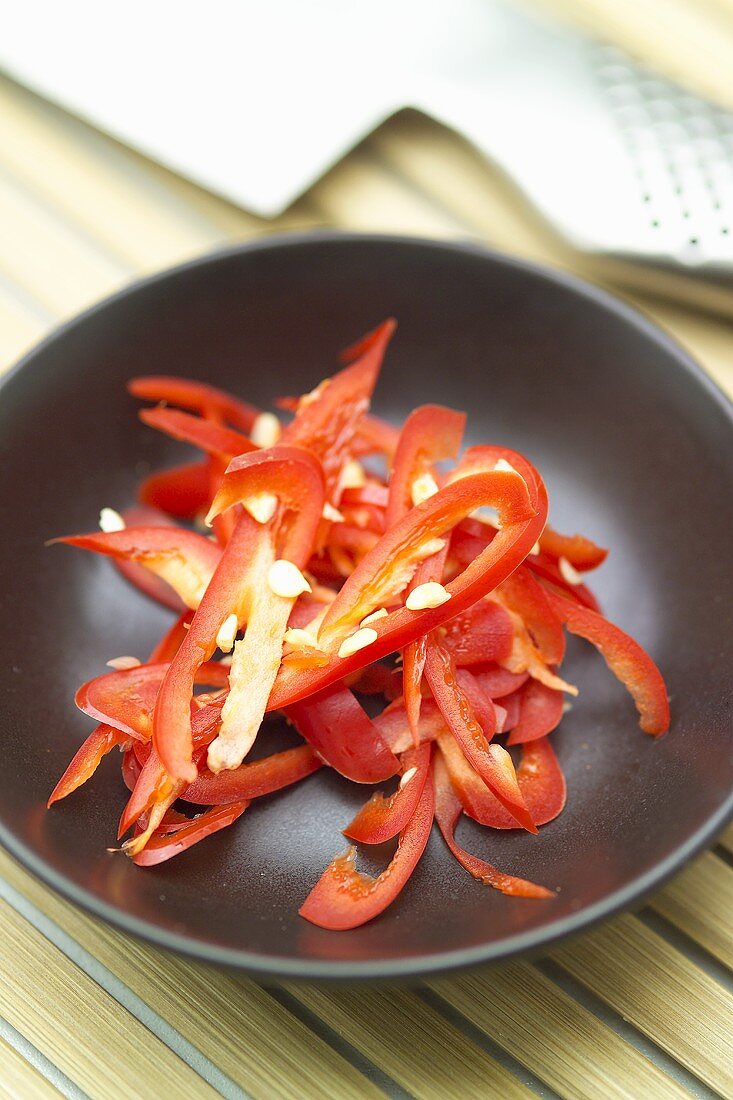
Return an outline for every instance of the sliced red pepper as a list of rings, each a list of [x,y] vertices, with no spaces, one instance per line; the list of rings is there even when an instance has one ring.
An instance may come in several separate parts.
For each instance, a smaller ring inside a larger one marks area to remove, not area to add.
[[[128,392],[138,398],[156,403],[163,403],[205,414],[216,413],[233,426],[248,434],[259,412],[257,408],[211,385],[173,376],[146,376],[133,379],[128,384]]]
[[[105,724],[100,724],[86,739],[72,759],[48,799],[47,807],[66,797],[83,784],[94,774],[104,756],[117,746],[123,746],[129,739],[128,735]]]
[[[122,774],[123,780],[128,789],[132,792],[136,785],[143,766],[138,760],[136,755],[133,749],[128,749],[123,753]]]
[[[627,689],[633,698],[640,716],[640,727],[646,733],[656,736],[668,731],[670,720],[669,703],[665,683],[655,663],[640,645],[618,627],[590,609],[581,607],[553,591],[548,597],[569,631],[591,642],[600,652],[612,672]]]
[[[197,462],[178,466],[151,474],[143,480],[138,490],[138,497],[142,504],[158,509],[171,516],[192,521],[207,509],[210,499],[209,465],[205,462]]]
[[[164,406],[151,409],[142,409],[138,414],[142,422],[173,438],[192,445],[209,454],[231,458],[258,449],[246,435],[207,419]]]
[[[284,429],[280,441],[281,445],[296,445],[305,447],[321,461],[326,487],[326,499],[332,500],[344,462],[349,457],[351,444],[356,428],[367,409],[381,366],[384,354],[395,327],[395,322],[390,320],[380,325],[366,349],[352,364],[320,385],[314,393],[301,400],[295,419]]]
[[[502,730],[505,733],[514,729],[519,721],[521,701],[523,692],[522,688],[501,698],[501,704],[505,712],[504,722]]]
[[[513,673],[499,666],[494,667],[473,667],[472,672],[485,692],[494,700],[503,698],[518,690],[529,678],[529,672]]]
[[[343,831],[348,838],[364,844],[381,844],[401,833],[415,813],[429,770],[432,747],[430,743],[425,743],[404,753],[401,760],[402,776],[395,792],[387,798],[380,792],[376,792],[357,814],[350,824]]]
[[[155,740],[158,753],[170,775],[191,783],[197,777],[191,761],[192,747],[189,708],[196,668],[214,652],[218,632],[229,615],[235,615],[239,627],[247,623],[244,641],[235,645],[230,678],[230,696],[222,712],[222,726],[214,750],[210,748],[209,765],[237,766],[248,751],[261,722],[269,691],[282,658],[282,641],[294,600],[277,596],[268,585],[267,574],[278,552],[301,568],[308,559],[322,513],[324,497],[323,476],[318,462],[302,448],[279,447],[240,456],[232,463],[212,507],[212,515],[260,493],[273,493],[281,504],[268,524],[259,524],[243,512],[161,688],[155,713]],[[278,530],[283,532],[281,548],[274,545]]]
[[[101,675],[81,685],[75,696],[76,705],[82,712],[99,721],[108,723],[127,735],[148,740],[152,732],[152,715],[160,688],[169,667],[167,663],[140,664],[132,668],[116,670]],[[196,683],[217,686],[226,686],[228,673],[226,666],[213,662],[201,664],[196,673]]]
[[[531,832],[537,831],[520,789],[512,760],[508,752],[499,745],[489,743],[495,729],[483,730],[476,719],[474,710],[464,690],[457,680],[454,666],[445,648],[436,640],[428,649],[425,672],[431,691],[447,725],[465,757],[494,795],[522,827]]]
[[[336,857],[326,869],[299,910],[301,916],[310,922],[326,929],[344,930],[360,926],[382,913],[395,899],[404,887],[425,849],[431,830],[434,809],[433,778],[428,774],[418,805],[413,816],[400,834],[397,849],[388,867],[376,878],[359,873],[355,867],[356,850],[353,846],[343,855]]]
[[[562,719],[564,708],[564,701],[562,693],[550,688],[538,681],[532,679],[519,690],[519,712],[517,721],[513,725],[512,731],[507,744],[512,745],[524,744],[544,737],[557,727]]]
[[[529,502],[526,484],[519,477],[494,469],[460,478],[411,512],[385,535],[349,578],[327,613],[320,643],[331,654],[343,636],[366,615],[384,602],[378,597],[398,586],[394,571],[404,576],[427,542],[443,534],[467,512],[489,502],[502,508],[503,528],[484,552],[447,586],[452,599],[438,608],[417,612],[402,607],[372,624],[378,640],[346,658],[330,656],[327,664],[315,670],[281,668],[267,709],[279,709],[408,644],[466,608],[494,589],[524,558],[545,521],[547,497],[538,474],[536,484],[537,500],[536,511]]]
[[[501,597],[514,612],[520,615],[541,657],[546,664],[557,665],[561,663],[565,654],[565,639],[561,621],[554,610],[544,589],[526,569],[519,569],[500,586]]]
[[[460,448],[467,415],[445,407],[436,405],[426,405],[417,408],[408,416],[401,431],[391,470],[386,517],[386,527],[390,528],[413,507],[412,486],[416,479],[423,474],[431,473],[435,463],[450,459],[455,459]]]
[[[217,774],[206,771],[201,772],[195,781],[184,790],[180,796],[184,800],[191,803],[210,806],[257,798],[280,790],[297,782],[321,768],[322,762],[308,745],[289,749]]]
[[[116,558],[139,563],[171,586],[189,608],[196,608],[220,560],[222,550],[210,540],[199,534],[177,527],[152,527],[142,526],[108,533],[96,532],[54,539],[52,543],[62,543]]]
[[[402,754],[414,745],[403,700],[397,700],[374,719],[374,725],[395,754]],[[420,743],[434,740],[441,734],[445,733],[447,729],[445,721],[433,698],[425,698],[421,709],[418,733]]]
[[[448,848],[458,861],[472,876],[485,885],[489,885],[507,895],[528,898],[548,898],[553,896],[552,892],[543,887],[523,879],[502,872],[487,862],[465,851],[455,840],[455,828],[462,811],[462,805],[454,791],[442,757],[438,754],[435,759],[433,774],[435,789],[435,819]]]
[[[153,649],[148,659],[148,664],[163,663],[170,663],[185,639],[192,616],[191,610],[185,610],[171,627],[163,636]]]
[[[415,409],[404,423],[392,464],[384,529],[389,529],[413,508],[413,485],[419,476],[432,475],[435,463],[456,457],[460,448],[466,421],[466,415],[441,406],[427,405]],[[420,689],[426,657],[427,637],[423,636],[407,645],[403,652],[403,688],[406,710],[415,745],[419,742],[419,718],[422,698]],[[446,549],[417,566],[411,587],[442,579]]]
[[[576,570],[582,571],[594,569],[604,562],[608,554],[608,550],[600,547],[584,536],[577,534],[570,536],[562,535],[548,525],[539,540],[541,551],[556,559],[564,556]]]
[[[249,801],[241,801],[221,806],[217,806],[196,817],[187,825],[171,833],[165,832],[161,835],[153,834],[143,849],[133,853],[131,858],[138,866],[152,866],[162,863],[187,850],[200,841],[230,825],[242,815],[249,805]],[[132,846],[128,843],[127,852],[133,851]]]
[[[511,651],[513,636],[512,622],[505,609],[493,600],[487,599],[478,602],[445,624],[444,644],[459,667],[472,666],[505,659]]]
[[[556,818],[565,806],[566,786],[564,776],[548,738],[543,738],[522,746],[522,758],[517,771],[517,778],[527,807],[536,825],[541,826]],[[452,737],[445,735],[438,738],[438,744],[450,775],[451,781],[466,813],[482,825],[499,829],[517,829],[517,822],[499,802],[469,763]]]
[[[360,783],[374,783],[383,781],[399,771],[399,762],[382,737],[377,727],[368,716],[351,691],[342,684],[337,684],[286,709],[286,716],[325,762],[347,778]]]

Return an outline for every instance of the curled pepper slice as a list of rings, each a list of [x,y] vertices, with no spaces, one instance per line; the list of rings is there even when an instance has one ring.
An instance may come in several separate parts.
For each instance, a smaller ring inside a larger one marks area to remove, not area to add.
[[[387,798],[380,792],[376,792],[344,830],[346,836],[355,841],[368,844],[381,844],[401,833],[415,812],[429,771],[431,752],[431,743],[424,743],[405,752],[401,758],[402,774],[397,790]]]
[[[449,849],[456,859],[472,876],[485,885],[489,885],[507,895],[528,898],[548,898],[553,896],[552,892],[544,887],[500,871],[489,863],[467,852],[455,841],[455,828],[462,811],[461,802],[454,792],[443,758],[437,754],[433,766],[433,775],[435,787],[435,819]]]
[[[141,376],[130,381],[127,388],[130,394],[141,399],[174,406],[193,411],[209,416],[214,415],[231,424],[248,434],[259,412],[257,408],[211,385],[173,376]]]
[[[355,867],[356,851],[353,846],[343,855],[336,857],[326,869],[299,910],[300,915],[315,925],[332,930],[344,930],[360,926],[382,913],[397,897],[410,877],[426,846],[431,830],[434,808],[433,778],[428,774],[415,812],[399,836],[398,847],[387,869],[375,878],[358,872]]]
[[[655,663],[636,641],[601,615],[587,608],[581,607],[558,593],[550,592],[548,598],[569,631],[591,642],[600,652],[610,669],[631,694],[639,713],[641,730],[656,737],[668,730],[670,721],[669,703],[665,683]]]

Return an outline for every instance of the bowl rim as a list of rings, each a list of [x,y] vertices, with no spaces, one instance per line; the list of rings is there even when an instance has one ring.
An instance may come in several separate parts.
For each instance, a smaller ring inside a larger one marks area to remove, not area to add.
[[[65,878],[0,821],[0,843],[20,864],[61,895],[125,933],[132,934],[156,946],[202,962],[243,972],[261,979],[285,979],[314,981],[403,980],[445,973],[530,955],[586,930],[608,918],[641,903],[710,844],[733,818],[733,789],[714,813],[689,837],[663,859],[625,885],[576,912],[533,929],[490,943],[420,955],[352,961],[313,957],[293,960],[236,947],[219,947],[158,926],[119,909]],[[0,379],[0,393],[23,371],[32,370],[35,359],[74,328],[119,301],[177,275],[212,266],[237,255],[282,249],[301,249],[328,243],[389,245],[472,256],[546,280],[567,289],[578,298],[599,305],[664,350],[674,360],[677,369],[693,378],[725,415],[733,432],[733,403],[713,379],[674,337],[639,309],[605,289],[581,277],[552,266],[508,255],[471,240],[443,240],[403,234],[350,232],[327,228],[289,233],[267,234],[201,255],[135,280],[60,324],[24,354]]]

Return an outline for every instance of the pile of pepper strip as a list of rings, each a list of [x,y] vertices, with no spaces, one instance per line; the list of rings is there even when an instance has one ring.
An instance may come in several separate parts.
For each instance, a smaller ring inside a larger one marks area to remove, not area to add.
[[[607,552],[580,535],[564,536],[547,526],[547,495],[541,476],[525,457],[502,446],[473,446],[459,455],[466,416],[448,408],[426,404],[411,413],[400,430],[369,414],[370,400],[395,324],[389,319],[342,355],[346,367],[301,398],[280,398],[278,406],[295,414],[289,424],[209,385],[172,377],[139,377],[129,384],[130,393],[155,405],[139,412],[144,423],[204,452],[198,462],[150,475],[140,487],[140,504],[123,515],[104,508],[99,531],[56,540],[113,558],[128,580],[179,615],[144,663],[129,656],[111,660],[112,670],[79,687],[76,705],[98,723],[69,765],[49,799],[49,806],[85,783],[114,745],[122,750],[122,776],[130,794],[118,827],[123,849],[139,866],[155,866],[236,821],[254,799],[282,789],[327,765],[357,784],[393,784],[392,794],[374,793],[343,832],[360,845],[398,839],[392,860],[377,879],[356,871],[354,846],[331,862],[299,910],[303,918],[328,929],[351,929],[383,912],[405,885],[427,844],[434,819],[452,854],[471,875],[508,895],[549,898],[548,889],[504,873],[460,847],[454,835],[461,812],[490,828],[537,830],[561,813],[566,783],[549,739],[576,688],[559,676],[567,630],[593,643],[634,699],[643,731],[658,736],[669,727],[666,687],[655,664],[633,640],[602,616],[583,576],[603,561]],[[267,710],[282,712],[304,743],[264,758],[247,760]],[[359,699],[365,695],[384,698],[382,712],[370,718]],[[521,753],[516,769],[509,746]]]

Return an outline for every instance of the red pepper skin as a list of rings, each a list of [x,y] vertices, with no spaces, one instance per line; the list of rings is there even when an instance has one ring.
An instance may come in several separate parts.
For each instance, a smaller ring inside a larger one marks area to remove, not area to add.
[[[322,762],[308,745],[303,745],[280,752],[259,760],[243,764],[239,768],[214,774],[205,770],[200,773],[197,779],[182,792],[180,797],[187,802],[206,806],[219,805],[257,798],[280,790],[291,785],[312,774],[322,767]]]
[[[514,673],[501,667],[482,667],[474,666],[471,671],[485,692],[494,700],[501,699],[518,690],[529,678],[529,672]]]
[[[404,752],[401,763],[403,776],[413,769],[417,770],[404,786],[400,785],[394,793],[387,798],[380,792],[376,792],[368,802],[364,805],[344,831],[344,835],[357,842],[368,844],[381,844],[401,833],[416,811],[429,770],[432,747],[429,742]]]
[[[456,458],[460,448],[467,415],[445,407],[434,405],[426,405],[417,408],[408,416],[402,429],[392,465],[386,514],[386,529],[390,528],[413,507],[411,491],[413,483],[417,477],[431,471],[434,464],[440,461]]]
[[[433,774],[435,789],[435,820],[449,849],[456,859],[472,876],[485,885],[489,885],[507,895],[526,898],[548,898],[554,896],[548,889],[523,879],[503,873],[487,862],[465,851],[455,840],[455,828],[462,811],[462,805],[454,791],[442,756],[437,754],[433,766]]]
[[[474,666],[493,661],[501,661],[508,657],[512,649],[513,629],[511,620],[505,609],[493,600],[482,600],[446,623],[443,643],[458,667]]]
[[[501,705],[505,712],[504,722],[502,732],[505,733],[514,729],[519,721],[521,700],[524,689],[520,689],[501,698]]]
[[[383,342],[385,330],[391,337],[397,326],[397,320],[391,317],[386,319],[373,329],[345,348],[339,354],[339,360],[343,365],[348,365],[361,358],[375,347]]]
[[[240,624],[247,618],[249,630],[268,629],[268,624],[250,616],[253,607],[259,607],[261,615],[269,615],[271,602],[279,615],[282,599],[272,594],[267,586],[266,573],[275,554],[275,525],[288,518],[281,554],[302,568],[310,556],[316,531],[321,521],[324,498],[323,476],[318,460],[300,447],[278,447],[242,455],[232,461],[211,509],[211,515],[217,515],[252,495],[264,492],[274,493],[280,501],[280,507],[270,522],[262,526],[243,512],[195,614],[187,634],[164,680],[155,710],[154,735],[157,751],[167,771],[177,779],[193,782],[197,776],[191,760],[192,746],[189,710],[196,668],[214,652],[218,631],[229,614],[236,614]]]
[[[221,806],[217,806],[195,818],[187,825],[177,829],[172,833],[165,832],[161,835],[154,834],[143,849],[130,857],[139,866],[153,866],[164,862],[185,851],[200,841],[230,825],[242,815],[249,805],[249,801],[241,801]]]
[[[519,715],[507,743],[509,745],[524,744],[546,736],[559,725],[563,715],[564,700],[561,692],[550,688],[536,680],[531,680],[520,689],[519,698]]]
[[[191,610],[186,610],[179,617],[173,625],[159,641],[153,649],[148,659],[148,664],[163,663],[168,664],[174,658],[185,638],[192,616]]]
[[[152,730],[152,715],[160,688],[169,667],[167,663],[142,664],[129,669],[115,670],[92,679],[81,685],[75,696],[76,705],[82,712],[99,721],[108,723],[128,736],[149,740]],[[227,684],[228,668],[215,662],[207,662],[197,670],[196,683],[220,687]]]
[[[124,752],[121,771],[123,780],[129,791],[133,791],[141,773],[142,767],[135,753],[131,748]]]
[[[548,738],[543,738],[522,747],[522,759],[517,772],[517,779],[528,809],[536,825],[541,826],[556,818],[565,806],[566,786],[564,776]],[[517,829],[517,822],[493,795],[470,765],[451,736],[443,736],[438,739],[439,748],[448,769],[452,784],[467,814],[482,825],[499,829]]]
[[[268,704],[268,709],[281,709],[317,691],[367,664],[405,646],[460,612],[490,592],[518,566],[530,550],[545,521],[548,498],[538,474],[534,488],[536,504],[531,506],[526,487],[515,475],[493,470],[493,463],[490,472],[475,474],[457,480],[411,512],[385,536],[363,560],[341,590],[327,616],[331,632],[337,635],[360,621],[364,589],[376,572],[382,580],[389,580],[391,559],[397,548],[413,544],[418,532],[424,537],[441,535],[467,512],[483,504],[497,504],[504,509],[503,528],[488,547],[457,577],[446,586],[452,599],[438,608],[415,612],[402,607],[374,623],[377,641],[347,658],[329,657],[328,662],[316,670],[281,668]],[[492,461],[492,448],[473,448],[468,453],[489,450],[487,461]],[[379,604],[368,596],[365,614]]]
[[[403,700],[397,700],[374,719],[374,725],[395,754],[402,754],[414,745]],[[421,710],[418,730],[420,743],[434,740],[439,736],[447,732],[446,723],[433,698],[424,698]]]
[[[191,521],[207,509],[210,499],[209,469],[206,462],[198,462],[178,466],[151,474],[143,480],[138,489],[138,498],[143,505],[158,509],[171,516]]]
[[[130,740],[126,734],[105,724],[100,724],[85,740],[72,759],[54,788],[47,802],[48,809],[54,803],[66,797],[83,784],[93,775],[104,756],[116,746],[122,746]]]
[[[499,745],[489,743],[497,727],[484,731],[478,723],[472,706],[464,691],[457,681],[455,670],[449,655],[439,642],[429,645],[425,671],[427,680],[437,704],[449,729],[467,760],[498,800],[509,812],[520,826],[536,834],[537,829],[527,808],[508,752]]]
[[[114,559],[114,564],[119,573],[134,587],[145,596],[179,614],[186,609],[184,603],[172,588],[158,576],[136,562],[123,559]]]
[[[374,783],[384,781],[399,771],[399,762],[351,691],[342,684],[336,684],[313,696],[286,709],[286,717],[323,760],[346,778],[359,783]]]
[[[519,569],[503,583],[500,589],[501,595],[511,610],[520,615],[541,657],[546,664],[557,665],[561,663],[565,654],[565,639],[561,621],[554,610],[544,589],[527,570]]]
[[[595,596],[589,588],[583,584],[570,585],[563,577],[556,562],[547,556],[541,555],[527,559],[526,566],[529,570],[543,581],[548,582],[551,590],[556,590],[564,597],[576,603],[600,614],[600,606]]]
[[[54,539],[52,543],[63,543],[115,558],[139,563],[164,580],[174,589],[187,606],[196,608],[202,592],[210,580],[221,558],[221,549],[204,536],[181,528],[167,526],[157,527],[141,526],[108,533],[96,532]]]
[[[230,458],[258,449],[246,435],[207,419],[164,406],[155,408],[139,410],[138,416],[143,423],[173,438],[197,447],[207,454]]]
[[[419,476],[428,473],[432,475],[434,464],[442,460],[455,459],[460,449],[466,421],[466,415],[441,406],[427,405],[415,409],[404,423],[392,464],[385,518],[385,531],[408,513],[412,507],[412,485]],[[419,743],[419,718],[422,698],[420,689],[426,657],[427,638],[424,636],[407,645],[403,651],[403,688],[406,710],[415,746]],[[445,563],[447,548],[418,565],[410,588],[432,581],[441,582]]]
[[[581,607],[555,592],[550,592],[549,596],[551,603],[570,632],[589,641],[598,649],[612,672],[627,689],[633,698],[640,716],[640,726],[643,731],[654,736],[659,736],[668,730],[670,722],[669,702],[665,683],[659,670],[649,655],[629,636],[618,627],[590,609]]]
[[[360,926],[382,913],[396,898],[408,880],[426,847],[432,824],[434,808],[433,778],[428,775],[415,813],[400,835],[397,850],[387,869],[376,878],[359,873],[355,868],[355,850],[352,846],[346,854],[338,857],[329,865],[299,910],[300,915],[313,924],[332,930],[345,930]]]
[[[213,414],[248,434],[259,412],[257,408],[211,385],[173,376],[145,376],[133,379],[128,384],[127,389],[130,394],[140,399],[175,406],[209,416]]]
[[[604,562],[608,554],[608,550],[598,546],[586,537],[578,534],[567,536],[560,534],[548,525],[539,540],[540,546],[542,552],[557,560],[561,557],[565,557],[575,569],[582,571],[594,569]]]
[[[322,463],[328,501],[333,497],[344,462],[349,456],[354,432],[367,409],[381,366],[385,351],[395,327],[395,321],[389,320],[380,325],[362,354],[350,365],[326,382],[313,400],[301,403],[294,419],[284,430],[280,439],[280,445],[305,447]]]

